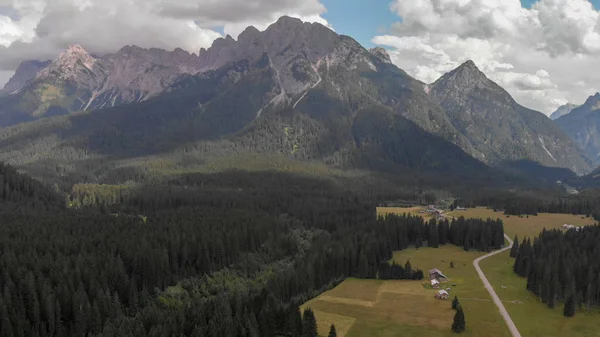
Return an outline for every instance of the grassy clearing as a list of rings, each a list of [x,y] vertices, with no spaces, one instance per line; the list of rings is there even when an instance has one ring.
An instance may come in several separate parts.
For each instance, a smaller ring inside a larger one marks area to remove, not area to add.
[[[444,213],[449,217],[481,218],[485,219],[490,218],[494,219],[499,218],[504,221],[504,229],[506,234],[512,237],[517,234],[520,239],[527,237],[536,237],[544,228],[549,229],[559,228],[564,224],[572,224],[578,226],[592,225],[596,222],[591,218],[581,215],[541,213],[536,216],[524,216],[504,215],[503,212],[495,212],[491,209],[482,207],[468,209],[464,211],[455,211]],[[429,219],[429,214],[418,213],[425,208],[420,206],[406,208],[398,207],[377,207],[377,215],[396,214],[404,214],[404,213],[421,216],[426,219]]]
[[[450,326],[454,312],[450,308],[450,301],[436,300],[433,296],[435,290],[430,289],[421,282],[348,279],[337,287],[306,303],[303,307],[311,306],[315,311],[319,324],[319,334],[326,335],[331,324],[340,324],[339,335],[344,336],[453,336]],[[578,313],[575,317],[567,319],[562,316],[562,304],[551,310],[525,289],[526,280],[513,273],[512,268],[514,260],[509,257],[509,251],[482,261],[481,266],[523,336],[598,336],[600,329],[599,311],[591,313]],[[465,308],[467,330],[461,335],[493,337],[509,336],[509,332],[472,266],[472,261],[483,253],[463,251],[460,247],[447,246],[437,249],[423,248],[395,252],[394,259],[403,264],[409,259],[414,268],[425,270],[436,267],[447,273],[451,280],[446,285],[456,284],[451,291],[451,296],[457,295]],[[485,208],[475,208],[464,211],[449,212],[448,216],[472,218],[499,218],[503,220],[505,232],[510,236],[518,235],[520,239],[537,236],[543,229],[559,228],[565,223],[579,226],[595,224],[594,219],[567,214],[542,214],[526,217],[510,216]],[[377,215],[409,213],[415,215],[428,216],[419,212],[422,207],[401,208],[377,208]],[[454,262],[455,268],[450,268],[450,261]]]
[[[550,309],[535,296],[526,289],[526,279],[515,274],[512,269],[514,259],[509,257],[509,251],[489,258],[481,262],[482,269],[499,296],[504,302],[506,308],[518,329],[523,336],[568,336],[572,337],[587,336],[600,336],[600,318],[598,309],[590,313],[578,312],[573,318],[567,318],[562,315],[563,304],[558,304],[554,309]]]
[[[365,336],[454,336],[450,329],[454,314],[450,300],[438,300],[434,298],[435,290],[423,285],[428,284],[427,280],[419,281],[399,281],[363,280],[350,278],[335,288],[304,304],[303,307],[313,307],[318,321],[320,335],[326,335],[331,324],[335,324],[339,335],[352,337]],[[438,268],[447,273],[451,280],[443,286],[451,287],[451,283],[456,285],[451,292],[452,296],[457,295],[463,304],[467,322],[467,329],[463,336],[510,336],[499,314],[472,267],[472,261],[483,253],[475,252],[464,252],[460,247],[446,246],[438,249],[429,248],[409,249],[394,254],[394,259],[403,265],[409,258],[414,268],[419,268],[426,271],[432,268]],[[449,268],[450,260],[454,262],[455,268]]]
[[[525,237],[536,237],[544,228],[549,229],[559,228],[564,224],[572,224],[578,226],[591,225],[595,223],[593,219],[585,216],[568,214],[559,214],[541,213],[536,216],[523,216],[505,215],[501,212],[494,212],[493,210],[482,207],[468,209],[465,211],[459,211],[449,212],[448,215],[456,217],[463,216],[466,218],[499,218],[503,220],[505,233],[512,238],[516,234],[521,240]]]
[[[481,267],[511,316],[518,329],[523,336],[570,336],[574,337],[585,336],[599,336],[600,322],[597,310],[591,313],[578,313],[575,317],[568,319],[562,315],[562,304],[558,304],[555,309],[550,309],[533,294],[526,289],[526,279],[518,276],[512,270],[514,259],[510,258],[509,251],[486,259],[481,262]],[[559,228],[566,223],[578,226],[595,224],[594,220],[590,218],[568,214],[552,214],[542,213],[537,216],[521,217],[504,215],[485,208],[476,208],[461,212],[454,212],[453,215],[462,214],[467,217],[498,217],[503,220],[505,232],[510,236],[518,235],[520,239],[537,236],[544,228],[549,229]]]
[[[515,324],[523,336],[570,336],[574,337],[585,336],[598,336],[600,329],[599,310],[589,313],[579,312],[575,317],[567,319],[562,314],[563,305],[559,303],[555,309],[550,309],[533,294],[526,289],[526,279],[515,274],[512,269],[514,261],[508,251],[482,261],[480,265],[498,295],[504,304]],[[544,228],[549,229],[559,228],[565,223],[579,226],[595,224],[593,219],[578,215],[541,213],[537,216],[507,216],[499,212],[484,208],[475,208],[464,211],[456,211],[449,214],[453,216],[459,216],[483,218],[499,218],[503,220],[505,232],[512,237],[516,234],[521,241],[524,237],[536,237]]]
[[[408,208],[400,207],[377,207],[377,216],[381,216],[379,215],[385,216],[389,214],[398,214],[400,215],[405,213],[408,214],[421,216],[425,219],[431,218],[429,217],[431,216],[427,213],[418,213],[424,209],[425,208],[418,206],[415,207],[406,207]]]

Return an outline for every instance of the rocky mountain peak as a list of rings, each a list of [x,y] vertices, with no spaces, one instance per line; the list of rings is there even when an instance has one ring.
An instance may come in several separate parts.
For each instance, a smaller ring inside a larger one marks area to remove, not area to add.
[[[79,45],[70,45],[66,50],[61,53],[57,59],[53,61],[50,65],[37,74],[38,78],[52,75],[53,76],[57,76],[62,79],[77,77],[77,74],[85,68],[88,72],[93,69],[96,62],[96,59],[87,52],[84,48]]]
[[[392,64],[391,59],[389,55],[385,49],[381,47],[376,47],[368,50],[373,55],[378,58],[385,63]]]
[[[82,46],[76,44],[72,45],[69,45],[67,49],[62,53],[54,63],[55,63],[59,66],[73,67],[77,62],[77,61],[81,61],[82,64],[89,69],[93,67],[95,60]]]
[[[249,44],[254,42],[259,39],[261,33],[258,29],[253,26],[248,26],[238,37],[238,41],[243,44]]]
[[[476,65],[472,60],[467,60],[466,62],[462,63],[459,67],[455,69],[455,73],[464,79],[471,80],[487,80],[486,76]]]
[[[292,29],[295,27],[302,26],[304,22],[301,19],[295,18],[288,16],[281,16],[276,22],[272,24],[269,28],[273,28],[283,30],[287,30]]]
[[[459,92],[465,93],[477,89],[485,89],[509,96],[502,88],[492,81],[477,67],[473,61],[468,60],[455,69],[447,73],[431,85],[439,90],[450,89]]]
[[[595,103],[599,101],[600,101],[600,94],[598,91],[597,93],[591,96],[586,100],[586,104],[591,103]]]
[[[590,111],[600,110],[600,93],[597,92],[596,94],[589,97],[586,101],[582,107],[585,107],[585,110]]]

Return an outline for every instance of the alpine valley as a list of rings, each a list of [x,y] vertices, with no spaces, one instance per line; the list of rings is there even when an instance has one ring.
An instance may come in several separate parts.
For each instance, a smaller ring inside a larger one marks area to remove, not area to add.
[[[276,167],[297,170],[337,172],[352,170],[396,176],[401,172],[444,174],[471,180],[480,179],[501,184],[512,180],[521,181],[523,162],[583,175],[591,170],[593,162],[556,124],[541,113],[521,106],[503,89],[489,79],[469,60],[431,85],[422,83],[395,66],[383,48],[366,49],[350,37],[337,34],[323,25],[283,16],[263,32],[249,26],[236,41],[229,36],[216,40],[208,50],[200,50],[198,56],[179,49],[172,51],[127,46],[113,54],[94,56],[78,45],[69,46],[55,61],[24,61],[0,95],[0,159],[38,178],[59,183],[86,182],[92,183],[137,181],[175,172],[218,171],[242,167],[260,170]]]
[[[283,16],[263,31],[250,26],[235,39],[229,36],[215,40],[210,48],[193,53],[126,46],[111,54],[98,54],[85,44],[67,46],[54,60],[24,60],[0,94],[0,337],[354,337],[407,336],[421,337],[486,336],[591,336],[599,332],[600,284],[600,180],[599,93],[580,107],[567,106],[558,111],[556,121],[517,103],[508,92],[491,80],[470,60],[431,83],[420,82],[395,65],[384,48],[366,49],[351,37],[340,35],[323,25]],[[118,1],[77,1],[78,12],[96,14],[95,2],[117,7]],[[50,12],[59,7],[65,26],[80,27],[66,16],[67,1],[45,2]],[[147,1],[148,7],[158,14],[167,1]],[[245,9],[263,10],[267,2],[251,1]],[[13,7],[0,7],[0,34],[7,25],[2,12]],[[45,16],[35,34],[48,34]],[[461,11],[480,2],[463,2],[466,6],[445,6]],[[112,13],[129,21],[129,10]],[[145,31],[142,20],[128,23]],[[193,9],[193,0],[181,9]],[[142,1],[126,1],[130,7]]]

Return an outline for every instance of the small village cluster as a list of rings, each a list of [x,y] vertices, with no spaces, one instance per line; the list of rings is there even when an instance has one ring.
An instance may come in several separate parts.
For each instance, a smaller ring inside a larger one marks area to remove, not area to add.
[[[449,298],[449,292],[451,288],[441,289],[442,285],[441,284],[448,281],[448,279],[446,275],[442,273],[439,269],[435,268],[430,270],[429,271],[429,276],[432,288],[436,289],[440,289],[435,295],[436,299],[444,299],[444,300]]]
[[[443,213],[445,212],[437,207],[438,206],[432,205],[428,205],[428,207],[427,208],[420,211],[418,212],[422,214],[426,213],[430,214],[438,220],[442,220],[446,218],[446,214]],[[464,207],[460,207],[460,206],[455,208],[455,211],[464,211],[467,209]]]

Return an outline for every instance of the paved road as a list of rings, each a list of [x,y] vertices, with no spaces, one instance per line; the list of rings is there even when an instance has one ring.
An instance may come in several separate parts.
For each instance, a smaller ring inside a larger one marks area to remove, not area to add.
[[[513,242],[506,234],[504,235],[509,244],[509,246],[499,250],[493,252],[478,258],[473,261],[473,264],[482,281],[494,302],[498,308],[510,331],[513,337],[521,337],[521,335],[510,317],[503,304],[499,298],[496,293],[479,266],[479,262],[484,259],[503,252],[512,248]]]

